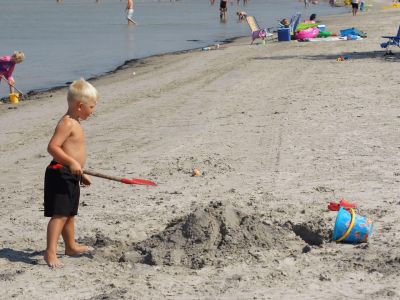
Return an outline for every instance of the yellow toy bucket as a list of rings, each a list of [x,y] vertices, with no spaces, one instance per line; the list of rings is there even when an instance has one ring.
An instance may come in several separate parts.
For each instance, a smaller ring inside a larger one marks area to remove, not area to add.
[[[16,104],[19,102],[19,95],[16,93],[10,93],[9,95],[9,99],[11,103]]]

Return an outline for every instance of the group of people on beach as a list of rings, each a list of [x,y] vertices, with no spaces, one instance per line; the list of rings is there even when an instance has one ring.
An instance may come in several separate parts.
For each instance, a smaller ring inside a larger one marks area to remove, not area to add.
[[[83,79],[74,81],[69,87],[67,97],[68,110],[59,121],[51,138],[47,148],[52,160],[46,169],[44,183],[44,215],[50,218],[47,228],[47,245],[44,255],[44,259],[48,266],[52,268],[62,267],[63,265],[57,256],[57,242],[62,235],[65,245],[65,255],[72,256],[94,252],[92,247],[77,244],[74,237],[75,217],[78,212],[80,193],[80,185],[87,186],[91,184],[91,178],[83,172],[86,159],[86,152],[83,129],[80,122],[87,119],[93,112],[99,98],[98,91],[88,82]],[[0,80],[5,77],[10,88],[10,93],[14,93],[14,86],[15,82],[12,76],[15,66],[25,59],[24,52],[16,51],[10,56],[0,56]]]
[[[87,186],[91,185],[91,179],[84,171],[86,152],[83,129],[80,122],[88,119],[95,110],[99,97],[97,89],[91,84],[83,79],[72,81],[68,89],[67,96],[67,111],[58,122],[48,144],[47,149],[52,158],[45,170],[44,187],[44,215],[50,218],[47,227],[47,242],[44,259],[48,266],[52,268],[63,267],[62,263],[57,256],[57,243],[61,235],[65,244],[65,254],[71,256],[87,253],[91,253],[95,250],[91,246],[77,244],[74,237],[75,217],[78,212],[80,193],[80,186]],[[16,65],[24,61],[25,57],[24,53],[16,50],[12,55],[0,57],[0,80],[5,77],[10,88],[10,93],[14,92],[15,82],[12,75]],[[127,17],[130,22],[134,8],[134,0],[127,0]],[[221,12],[226,12],[226,6],[227,0],[221,0]],[[358,10],[359,0],[352,0],[353,9]],[[246,14],[238,12],[239,18],[245,18]],[[316,14],[310,16],[310,21],[315,20]]]
[[[219,9],[220,13],[220,17],[221,21],[226,21],[227,13],[227,4],[228,0],[220,0],[220,5]],[[236,15],[238,16],[238,20],[241,21],[246,19],[247,15],[248,14],[244,11],[237,11]],[[246,5],[248,1],[247,0],[243,0],[243,5]],[[214,5],[215,0],[210,0],[211,5]],[[239,5],[240,4],[240,0],[237,0],[237,5]],[[232,6],[233,5],[233,1],[231,0],[230,2]]]

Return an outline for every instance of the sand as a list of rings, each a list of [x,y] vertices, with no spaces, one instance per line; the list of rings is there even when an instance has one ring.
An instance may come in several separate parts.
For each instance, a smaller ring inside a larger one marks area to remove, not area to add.
[[[250,45],[250,37],[241,38],[216,50],[163,55],[129,63],[117,71],[93,80],[101,95],[95,115],[84,124],[89,155],[86,167],[107,174],[150,179],[159,183],[156,187],[130,185],[94,178],[92,186],[83,189],[76,225],[76,240],[96,247],[96,254],[74,258],[65,256],[61,239],[58,250],[65,268],[50,270],[43,260],[47,219],[43,217],[43,171],[50,160],[46,147],[57,121],[66,110],[66,88],[33,95],[18,105],[0,104],[1,197],[0,250],[0,299],[35,299],[400,299],[399,178],[398,160],[400,140],[399,132],[398,87],[399,49],[393,49],[394,56],[385,56],[380,47],[381,35],[396,34],[398,26],[399,10],[380,10],[377,2],[370,11],[355,17],[349,15],[320,18],[331,32],[354,26],[368,33],[368,38],[359,41],[315,43],[296,42]],[[337,244],[331,240],[336,213],[327,210],[328,201],[339,201],[340,196],[359,205],[358,214],[370,217],[374,222],[374,234],[368,244]],[[200,170],[201,176],[191,177],[193,167]],[[336,60],[341,54],[350,58],[342,62]]]

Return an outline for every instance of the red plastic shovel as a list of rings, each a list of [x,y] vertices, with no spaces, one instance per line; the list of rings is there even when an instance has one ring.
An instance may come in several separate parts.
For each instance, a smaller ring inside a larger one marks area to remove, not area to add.
[[[97,172],[88,170],[87,170],[82,171],[86,174],[96,177],[107,179],[120,182],[127,184],[131,184],[146,185],[156,186],[156,183],[149,180],[141,179],[137,178],[133,178],[131,179],[114,176],[102,174]]]

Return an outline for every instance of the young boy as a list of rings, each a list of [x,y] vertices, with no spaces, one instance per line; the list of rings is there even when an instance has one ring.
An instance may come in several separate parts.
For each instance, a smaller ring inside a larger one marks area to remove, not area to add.
[[[44,202],[45,207],[44,214],[47,217],[51,217],[47,229],[47,247],[44,255],[44,259],[50,268],[54,268],[63,266],[56,253],[58,238],[62,235],[65,245],[65,254],[71,256],[92,252],[94,248],[77,244],[74,238],[74,223],[78,210],[80,191],[80,183],[84,185],[90,185],[91,181],[89,177],[82,173],[86,158],[86,151],[84,141],[84,133],[80,121],[85,120],[93,113],[99,96],[97,90],[89,83],[83,79],[75,81],[70,85],[67,98],[68,102],[68,110],[58,123],[54,133],[48,145],[48,152],[52,155],[53,159],[49,166],[47,167],[45,175]]]

